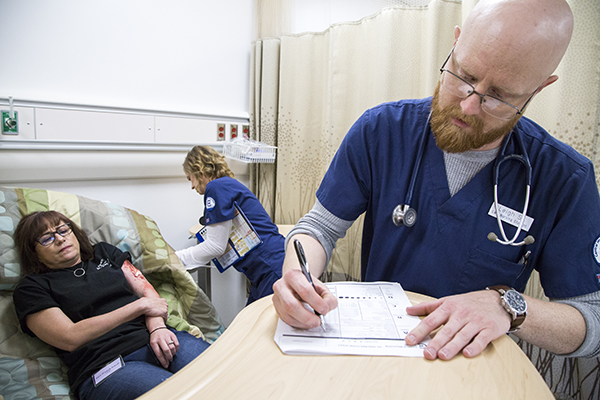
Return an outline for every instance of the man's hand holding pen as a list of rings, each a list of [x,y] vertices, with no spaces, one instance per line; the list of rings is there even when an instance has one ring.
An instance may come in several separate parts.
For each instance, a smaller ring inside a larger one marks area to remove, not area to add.
[[[298,260],[303,274],[316,292],[318,293],[311,276],[304,251],[300,241],[295,239],[293,243]],[[324,319],[323,315],[316,310],[313,310],[315,314],[320,317],[321,323],[321,327],[326,331]]]
[[[307,303],[317,312],[323,316],[338,306],[337,298],[333,295],[325,285],[316,278],[312,276],[312,285],[302,271],[293,249],[288,256],[294,256],[293,258],[297,267],[291,268],[284,272],[283,277],[275,283],[273,287],[274,291],[273,300],[274,305],[281,319],[286,323],[291,326],[302,329],[310,329],[319,327],[321,324],[321,318],[306,308],[303,303]]]
[[[289,270],[280,280],[278,280],[274,285],[273,303],[281,319],[289,325],[301,329],[310,329],[319,327],[321,323],[320,317],[305,307],[303,303],[309,304],[314,310],[318,311],[321,315],[325,315],[330,311],[337,308],[337,300],[324,284],[315,278],[313,281],[315,285],[315,290],[313,288],[299,269]]]

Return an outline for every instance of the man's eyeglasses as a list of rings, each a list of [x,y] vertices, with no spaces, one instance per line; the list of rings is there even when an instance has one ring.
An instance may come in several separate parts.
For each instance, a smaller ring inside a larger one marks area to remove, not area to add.
[[[509,103],[490,95],[485,95],[475,91],[474,86],[469,83],[445,67],[453,54],[454,46],[449,55],[440,69],[442,86],[452,94],[462,99],[464,99],[474,94],[480,97],[482,110],[488,114],[494,117],[506,120],[510,119],[516,115],[521,115],[529,103],[537,92],[537,89],[526,101],[521,109]]]
[[[58,234],[63,237],[68,236],[72,231],[72,227],[71,229],[70,223],[66,223],[57,227],[55,231],[49,232],[44,234],[37,239],[37,242],[43,246],[48,246],[53,243],[54,243],[55,239],[57,233]]]

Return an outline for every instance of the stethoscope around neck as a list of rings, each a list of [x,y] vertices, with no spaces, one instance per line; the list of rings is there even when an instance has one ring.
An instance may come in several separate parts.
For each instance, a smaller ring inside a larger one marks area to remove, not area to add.
[[[425,151],[425,146],[428,138],[430,126],[431,112],[430,112],[427,119],[423,133],[423,137],[420,143],[418,152],[406,197],[405,203],[396,206],[393,211],[392,218],[393,221],[396,226],[405,226],[409,228],[415,225],[417,218],[417,213],[415,209],[410,206],[412,199],[415,184],[421,162],[422,157]]]
[[[490,232],[487,237],[490,241],[495,241],[503,245],[519,246],[532,244],[534,240],[533,236],[529,235],[520,242],[515,242],[522,230],[527,214],[529,204],[531,183],[532,168],[526,151],[519,134],[513,130],[507,136],[503,142],[501,148],[495,161],[494,170],[494,207],[499,228],[502,238],[499,238],[495,233]],[[502,221],[498,199],[499,170],[503,162],[513,160],[521,162],[525,166],[527,177],[525,200],[522,214],[515,235],[510,239],[508,238],[504,229]],[[417,218],[417,213],[415,209],[410,206],[412,199],[415,184],[428,137],[430,126],[431,113],[427,120],[421,142],[419,146],[417,157],[404,204],[397,205],[394,209],[392,216],[393,223],[397,226],[405,226],[409,228],[415,225]],[[513,139],[521,154],[514,154],[506,155],[506,151],[509,143]]]

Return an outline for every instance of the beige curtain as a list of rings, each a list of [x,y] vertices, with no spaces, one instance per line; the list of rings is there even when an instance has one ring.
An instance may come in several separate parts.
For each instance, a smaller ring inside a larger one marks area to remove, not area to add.
[[[413,8],[391,8],[355,23],[336,24],[325,32],[257,39],[253,45],[253,95],[251,99],[251,125],[256,139],[278,147],[276,165],[256,168],[253,188],[277,224],[295,224],[314,204],[316,191],[329,164],[345,134],[356,119],[367,109],[380,103],[399,99],[424,97],[432,93],[438,78],[438,69],[452,46],[454,26],[461,22],[461,3],[435,0],[429,7]],[[343,240],[339,241],[328,269],[329,273],[340,273],[350,279],[360,278],[359,256],[362,220],[358,220]]]
[[[452,46],[454,26],[460,25],[477,0],[454,1],[434,0],[426,7],[393,7],[357,22],[335,24],[324,32],[293,35],[279,35],[288,30],[289,14],[293,9],[289,0],[261,0],[257,4],[258,35],[264,36],[252,44],[250,117],[252,138],[278,147],[276,164],[255,166],[252,175],[252,188],[277,224],[295,224],[314,204],[316,190],[341,141],[351,125],[368,108],[383,102],[407,98],[418,98],[431,95],[439,77],[439,68]],[[600,3],[596,0],[571,0],[571,4],[575,17],[575,29],[571,45],[557,72],[560,79],[537,96],[526,113],[555,136],[573,146],[596,163],[597,176],[600,169],[598,151],[600,76]],[[343,240],[339,241],[328,270],[331,274],[357,280],[360,276],[359,256],[362,220],[358,220]]]
[[[525,115],[540,124],[551,134],[560,140],[569,144],[582,154],[594,162],[597,182],[600,187],[600,145],[598,141],[600,128],[600,0],[569,0],[573,12],[575,23],[572,39],[566,54],[555,73],[560,77],[558,81],[545,89],[535,98]]]

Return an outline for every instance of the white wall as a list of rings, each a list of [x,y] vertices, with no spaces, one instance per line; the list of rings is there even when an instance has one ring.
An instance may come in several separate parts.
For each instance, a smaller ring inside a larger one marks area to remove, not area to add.
[[[215,123],[240,124],[248,122],[249,59],[255,0],[85,0],[0,0],[0,109],[8,109],[8,97],[12,97],[19,114],[19,136],[0,135],[0,185],[40,188],[68,192],[96,199],[108,200],[136,210],[155,219],[166,240],[176,249],[192,245],[187,228],[196,224],[202,208],[202,199],[190,189],[180,168],[185,154],[193,144],[220,145],[215,139]],[[295,31],[324,30],[331,23],[364,17],[379,10],[382,2],[362,0],[296,0]],[[244,277],[232,270],[213,278],[213,301],[226,326],[245,304]],[[113,130],[123,113],[131,116],[132,128]],[[247,170],[243,164],[233,168],[241,182],[247,183]],[[138,115],[151,116],[143,119],[145,133],[137,132]],[[164,129],[164,117],[170,122],[168,134]]]
[[[238,116],[248,117],[248,80],[253,0],[85,0],[38,0],[34,1],[2,0],[0,4],[0,34],[2,50],[0,68],[0,97],[12,96],[16,100],[32,100],[49,102]]]
[[[130,154],[126,152],[52,151],[24,151],[14,150],[4,151],[0,150],[0,186],[37,188],[71,193],[94,199],[112,202],[135,210],[154,219],[167,242],[176,250],[194,245],[196,241],[190,238],[189,228],[199,223],[198,219],[203,213],[203,198],[193,191],[181,168],[186,152],[155,153],[145,154],[141,152]],[[246,304],[245,276],[232,269],[222,276],[217,270],[212,270],[212,296],[213,302],[226,327]],[[249,177],[246,164],[233,160],[227,160],[238,180],[247,185]],[[110,178],[97,178],[105,174]],[[85,176],[94,176],[90,180]]]
[[[195,144],[210,144],[220,149],[216,137],[217,122],[247,124],[248,113],[249,61],[253,8],[253,0],[174,0],[169,2],[156,0],[38,0],[34,1],[0,0],[0,35],[2,39],[0,61],[0,109],[8,109],[8,96],[12,97],[19,114],[19,136],[0,135],[0,185],[57,190],[117,203],[153,217],[170,246],[179,249],[196,243],[189,239],[188,229],[197,223],[203,207],[202,198],[191,190],[181,168],[186,152]],[[213,279],[213,302],[226,326],[245,304],[245,281],[241,274],[233,271]],[[137,121],[139,114],[149,135],[134,134],[134,129],[112,130],[124,114],[128,121]],[[247,184],[247,165],[232,165],[237,178]],[[165,132],[165,119],[169,123],[169,131]]]

